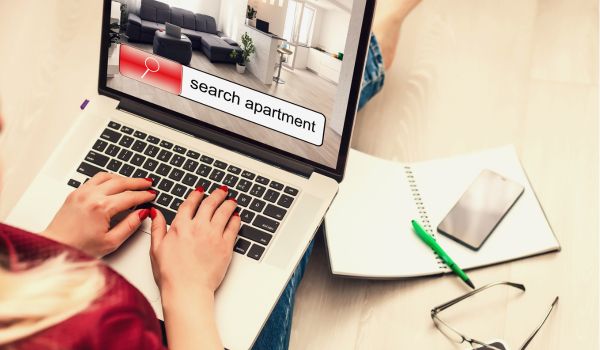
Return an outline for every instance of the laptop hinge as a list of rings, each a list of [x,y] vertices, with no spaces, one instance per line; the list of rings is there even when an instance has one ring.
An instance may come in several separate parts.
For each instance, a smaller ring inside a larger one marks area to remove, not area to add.
[[[154,108],[125,98],[121,98],[119,103],[117,109],[139,116],[182,133],[192,136],[261,161],[303,177],[308,178],[312,174],[315,169],[311,166],[242,140],[234,136],[203,126],[191,121],[185,120],[192,118],[175,116],[171,113]]]

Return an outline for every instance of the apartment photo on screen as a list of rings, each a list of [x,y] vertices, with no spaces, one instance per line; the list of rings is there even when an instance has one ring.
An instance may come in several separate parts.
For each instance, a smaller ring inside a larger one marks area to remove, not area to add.
[[[345,113],[336,111],[340,79],[354,0],[121,0],[112,2],[109,28],[111,41],[107,67],[107,87],[131,95],[243,136],[333,168],[336,166]]]

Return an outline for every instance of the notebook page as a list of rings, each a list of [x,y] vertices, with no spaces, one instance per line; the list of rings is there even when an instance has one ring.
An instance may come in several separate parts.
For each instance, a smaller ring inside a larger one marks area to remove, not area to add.
[[[411,194],[404,168],[400,163],[383,160],[351,149],[349,156],[344,180],[340,185],[339,192],[326,217],[326,240],[333,274],[375,278],[390,278],[419,276],[440,273],[434,253],[416,237],[411,226],[411,220],[419,216]]]
[[[558,250],[560,246],[551,229],[536,198],[531,186],[512,146],[506,146],[473,154],[412,164],[418,187],[428,212],[433,229],[437,231],[437,226],[468,187],[483,169],[490,169],[524,186],[525,191],[480,249],[476,252],[436,232],[436,239],[458,265],[465,269],[473,268],[508,261],[549,251]]]

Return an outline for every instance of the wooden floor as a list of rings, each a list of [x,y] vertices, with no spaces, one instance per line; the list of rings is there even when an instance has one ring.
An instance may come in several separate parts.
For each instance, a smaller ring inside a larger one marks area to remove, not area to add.
[[[453,324],[472,337],[506,339],[514,350],[529,335],[556,294],[560,296],[559,307],[528,349],[598,349],[598,4],[592,0],[425,0],[405,22],[395,65],[388,71],[385,89],[358,115],[353,142],[355,148],[388,159],[405,161],[422,160],[511,143],[515,144],[524,167],[562,247],[562,252],[474,271],[469,275],[480,284],[501,280],[522,281],[528,288],[522,296],[504,292],[477,300],[450,317]],[[77,115],[80,102],[96,92],[101,1],[23,1],[0,1],[0,94],[7,127],[0,139],[0,149],[5,179],[0,202],[0,219],[5,217]],[[291,349],[462,349],[466,346],[453,346],[436,331],[429,316],[430,308],[466,291],[454,276],[397,281],[371,281],[336,278],[330,274],[323,241],[319,238],[299,292],[293,322]],[[382,191],[391,184],[380,184],[374,179],[365,179],[365,184]]]
[[[337,86],[333,83],[320,77],[311,71],[303,69],[290,70],[282,68],[281,77],[286,83],[281,85],[277,84],[266,85],[262,83],[249,72],[242,74],[237,73],[235,65],[222,63],[211,63],[201,51],[194,51],[190,65],[191,67],[223,78],[253,89],[285,100],[319,112],[326,116],[326,126],[323,145],[317,146],[258,125],[240,118],[230,117],[224,118],[224,114],[218,110],[207,108],[202,105],[187,99],[163,91],[129,78],[124,77],[118,74],[114,77],[107,79],[107,86],[122,91],[139,96],[147,100],[247,137],[254,139],[289,152],[335,168],[341,137],[328,126],[332,124],[332,113]],[[152,46],[148,44],[131,43],[131,45],[148,52],[152,52]]]

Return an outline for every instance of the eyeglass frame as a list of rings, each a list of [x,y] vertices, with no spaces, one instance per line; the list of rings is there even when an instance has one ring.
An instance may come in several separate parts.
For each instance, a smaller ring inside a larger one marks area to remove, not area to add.
[[[442,334],[446,335],[438,326],[437,322],[442,324],[457,335],[462,339],[459,344],[466,342],[470,344],[472,348],[475,348],[474,344],[485,347],[492,350],[505,350],[500,348],[466,336],[449,325],[439,318],[438,314],[443,311],[452,306],[474,295],[492,287],[499,285],[505,285],[516,288],[524,292],[526,291],[525,286],[523,284],[504,281],[505,282],[497,282],[491,283],[476,289],[436,307],[431,310],[431,316],[435,326]],[[556,296],[549,309],[546,315],[538,326],[520,347],[520,350],[525,350],[530,343],[540,330],[552,312],[559,301],[559,297]]]

